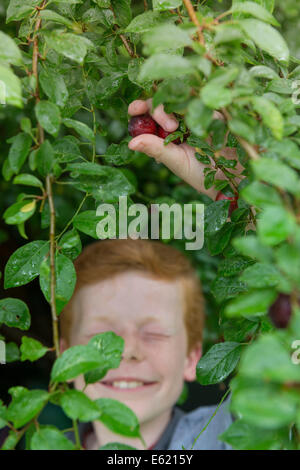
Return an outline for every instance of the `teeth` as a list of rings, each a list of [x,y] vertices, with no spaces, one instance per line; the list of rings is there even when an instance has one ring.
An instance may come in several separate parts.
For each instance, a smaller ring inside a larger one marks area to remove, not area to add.
[[[121,381],[116,381],[112,383],[113,387],[122,388],[122,389],[131,388],[135,388],[141,386],[145,385],[144,384],[143,382],[137,382],[129,381],[131,382]]]

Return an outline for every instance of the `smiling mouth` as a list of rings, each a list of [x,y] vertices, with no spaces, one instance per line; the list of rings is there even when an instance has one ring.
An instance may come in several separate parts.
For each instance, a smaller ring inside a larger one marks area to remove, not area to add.
[[[140,389],[151,386],[152,385],[157,384],[157,382],[151,382],[131,381],[125,381],[121,380],[123,381],[119,381],[105,382],[106,381],[100,382],[103,385],[112,389],[127,390],[133,390]]]

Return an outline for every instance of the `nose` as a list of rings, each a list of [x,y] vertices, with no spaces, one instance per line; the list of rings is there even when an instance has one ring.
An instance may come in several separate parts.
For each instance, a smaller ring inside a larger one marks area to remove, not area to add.
[[[129,332],[124,332],[120,333],[124,340],[124,348],[122,358],[122,360],[128,361],[132,360],[141,361],[143,358],[143,354],[137,333],[135,331]]]

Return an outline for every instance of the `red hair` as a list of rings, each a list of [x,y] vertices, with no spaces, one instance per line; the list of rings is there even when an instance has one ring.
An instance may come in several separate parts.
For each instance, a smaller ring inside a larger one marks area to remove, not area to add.
[[[60,329],[61,335],[70,347],[70,334],[73,318],[75,296],[81,287],[107,279],[130,270],[138,271],[149,274],[155,278],[170,281],[180,279],[184,287],[184,293],[185,305],[184,318],[188,339],[188,353],[195,347],[197,342],[202,342],[202,336],[204,324],[204,300],[200,281],[189,260],[178,250],[159,241],[140,239],[135,240],[129,239],[112,239],[100,240],[88,245],[74,262],[77,275],[77,280],[75,290],[71,299],[60,315]]]

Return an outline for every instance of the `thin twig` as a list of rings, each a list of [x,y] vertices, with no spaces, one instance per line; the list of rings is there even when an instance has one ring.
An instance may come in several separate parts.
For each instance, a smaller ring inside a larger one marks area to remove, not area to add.
[[[123,34],[120,34],[120,37],[127,51],[132,58],[135,58],[136,56],[136,55],[129,44],[129,43],[126,38]]]
[[[197,28],[198,39],[201,45],[205,46],[205,42],[203,34],[202,27],[196,15],[196,13],[190,0],[183,0],[184,3],[190,17],[192,21],[195,25]]]
[[[46,180],[47,197],[49,202],[50,212],[50,280],[51,297],[50,301],[52,318],[53,332],[53,340],[57,358],[60,354],[59,342],[58,321],[56,309],[55,289],[56,285],[55,264],[55,253],[56,249],[55,234],[55,210],[52,189],[52,182],[51,175],[47,175]],[[37,18],[34,30],[32,66],[32,72],[36,80],[35,97],[37,103],[40,101],[38,67],[39,51],[38,34],[39,28],[40,30],[42,20],[40,16],[40,10],[44,8],[47,2],[48,1],[44,0],[42,6],[38,9]],[[44,130],[38,121],[38,142],[39,146],[43,144],[44,140]]]
[[[189,450],[192,450],[196,442],[200,436],[207,428],[210,423],[216,414],[221,405],[229,393],[230,391],[230,389],[229,388],[223,396],[216,409],[207,423],[195,439],[191,449]]]

